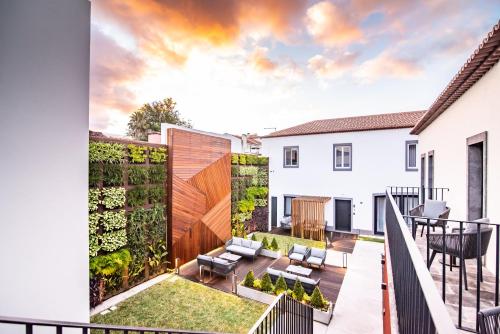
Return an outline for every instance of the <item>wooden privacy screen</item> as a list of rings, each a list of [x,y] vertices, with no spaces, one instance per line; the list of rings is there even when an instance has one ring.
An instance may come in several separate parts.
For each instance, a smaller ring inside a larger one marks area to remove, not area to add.
[[[322,241],[324,241],[325,218],[324,220],[325,204],[331,199],[328,197],[323,197],[303,196],[292,199],[292,236],[303,238],[307,238]]]
[[[231,236],[231,164],[230,141],[222,138],[178,129],[168,129],[167,136],[167,143],[169,148],[168,165],[169,198],[168,213],[169,221],[167,234],[169,249],[168,249],[171,265],[174,265],[176,257],[180,259],[180,265],[185,263],[224,244]]]

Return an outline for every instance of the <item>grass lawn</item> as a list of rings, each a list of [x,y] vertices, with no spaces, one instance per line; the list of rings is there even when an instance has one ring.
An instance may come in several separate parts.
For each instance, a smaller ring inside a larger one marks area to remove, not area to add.
[[[119,325],[137,326],[220,332],[227,333],[246,333],[266,310],[267,305],[248,300],[195,283],[176,276],[174,276],[130,298],[118,305],[118,309],[105,315],[97,315],[91,318],[91,323],[101,323]]]
[[[358,240],[368,241],[373,242],[384,243],[385,241],[383,237],[378,237],[368,236],[360,235],[359,237],[358,235]]]
[[[295,243],[309,247],[312,247],[324,249],[325,247],[325,241],[317,241],[287,236],[271,234],[272,233],[255,232],[257,240],[261,241],[266,236],[270,244],[273,238],[276,238],[279,247],[282,253],[286,253]]]

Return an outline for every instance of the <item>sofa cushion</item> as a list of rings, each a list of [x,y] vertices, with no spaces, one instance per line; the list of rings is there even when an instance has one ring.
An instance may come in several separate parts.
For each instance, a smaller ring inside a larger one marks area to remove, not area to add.
[[[423,216],[431,218],[438,218],[440,214],[442,214],[446,209],[446,202],[444,201],[433,200],[427,199],[424,205]]]
[[[423,218],[415,218],[415,222],[420,224],[423,225],[427,225],[427,219]],[[429,219],[429,225],[435,224],[438,221],[434,219]]]
[[[279,270],[278,270],[268,267],[267,270],[266,270],[269,275],[279,277],[283,272]]]
[[[237,237],[233,237],[232,242],[231,244],[234,245],[241,246],[241,244],[242,238]]]
[[[305,255],[307,251],[307,247],[305,246],[294,244],[293,248],[293,252],[296,253],[303,254]]]
[[[250,248],[252,243],[252,240],[245,239],[241,239],[241,246],[244,247]]]
[[[299,276],[298,277],[299,281],[302,283],[308,284],[311,285],[316,285],[317,283],[316,281],[310,278]]]
[[[467,223],[466,227],[464,232],[476,232],[477,230],[478,224],[471,223]],[[474,220],[474,222],[485,223],[489,223],[491,219],[487,218],[481,218],[479,219]],[[482,229],[486,227],[488,227],[488,225],[481,225],[481,227]]]
[[[299,261],[303,261],[304,259],[304,255],[302,254],[297,253],[293,253],[289,255],[289,259]]]
[[[311,248],[311,256],[319,258],[324,258],[326,254],[326,251],[322,249],[316,248]]]
[[[214,258],[213,261],[214,263],[223,264],[228,264],[229,262],[225,259],[218,258]]]
[[[262,245],[262,243],[258,241],[252,241],[251,244],[250,248],[254,249],[255,250],[259,249]]]
[[[322,263],[322,258],[317,257],[313,256],[311,256],[307,259],[307,263],[313,264],[316,265],[321,265]]]
[[[255,255],[255,250],[241,246],[238,246],[232,245],[226,248],[228,251],[242,255]]]
[[[201,254],[197,256],[197,259],[202,260],[208,261],[212,261],[214,259],[210,256],[206,255],[201,255]]]
[[[285,272],[282,272],[282,276],[286,279],[293,281],[296,281],[298,276],[294,274]]]

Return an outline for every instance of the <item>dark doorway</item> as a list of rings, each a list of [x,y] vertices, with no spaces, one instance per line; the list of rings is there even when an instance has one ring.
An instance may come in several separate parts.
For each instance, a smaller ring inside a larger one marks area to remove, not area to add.
[[[434,152],[432,151],[428,153],[428,197],[429,199],[433,199],[434,178]]]
[[[422,154],[421,159],[420,173],[420,178],[421,196],[421,202],[424,203],[426,198],[425,193],[425,154]]]
[[[380,195],[382,196],[374,196],[374,233],[377,234],[383,235],[384,233],[385,221],[385,216],[386,200],[385,195]]]
[[[277,197],[273,197],[275,196],[271,197],[271,227],[273,228],[277,227]]]
[[[474,220],[484,217],[486,213],[485,202],[485,177],[486,173],[485,169],[486,165],[486,133],[483,133],[467,139],[467,193],[468,215],[468,220]]]
[[[352,209],[352,205],[351,200],[335,199],[335,204],[334,208],[335,212],[335,226],[336,230],[351,232]]]

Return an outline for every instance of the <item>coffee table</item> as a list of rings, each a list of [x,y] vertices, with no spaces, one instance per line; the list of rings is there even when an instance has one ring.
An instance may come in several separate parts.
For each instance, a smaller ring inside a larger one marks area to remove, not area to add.
[[[286,269],[287,272],[299,275],[306,277],[309,277],[312,272],[312,269],[303,267],[301,266],[293,265],[289,265]]]
[[[224,253],[218,256],[218,258],[224,259],[233,262],[237,262],[243,257],[241,256],[227,252]]]

